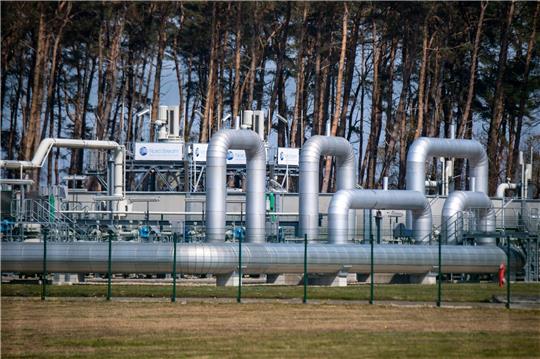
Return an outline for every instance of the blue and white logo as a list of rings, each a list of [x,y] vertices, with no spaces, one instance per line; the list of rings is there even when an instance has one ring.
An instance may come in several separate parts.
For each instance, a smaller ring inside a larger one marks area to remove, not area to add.
[[[200,151],[199,147],[196,147],[195,150],[195,157],[199,157],[200,153]]]
[[[284,152],[282,150],[280,153],[280,160],[282,160],[282,162],[285,158]]]
[[[140,148],[139,151],[140,155],[142,156],[146,156],[148,154],[148,150],[146,146],[145,148],[144,146]]]
[[[229,150],[227,153],[227,160],[233,160],[234,156],[233,152]]]

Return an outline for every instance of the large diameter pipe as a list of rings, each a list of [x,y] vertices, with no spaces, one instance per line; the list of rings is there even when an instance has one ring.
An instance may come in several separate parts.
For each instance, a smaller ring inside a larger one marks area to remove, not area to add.
[[[517,189],[517,184],[513,183],[502,183],[498,185],[496,192],[496,197],[501,199],[505,198],[505,192],[508,190],[513,190]]]
[[[116,273],[167,273],[171,271],[173,255],[173,243],[156,243],[112,242],[112,271]],[[51,243],[47,245],[47,268],[50,272],[85,273],[107,273],[108,244],[104,242],[72,242],[70,243]],[[222,274],[236,271],[238,264],[238,245],[234,243],[208,243],[204,244],[177,244],[177,270],[182,273],[203,274],[209,273]],[[304,269],[304,246],[299,244],[248,244],[242,245],[243,272],[247,274],[274,273],[302,273]],[[339,246],[323,244],[312,244],[308,252],[308,268],[311,273],[335,273],[346,270],[352,273],[370,273],[370,245],[347,244]],[[434,270],[438,264],[438,248],[434,246],[376,245],[374,249],[375,260],[375,272],[380,273],[425,273]],[[496,273],[501,263],[506,263],[506,253],[497,246],[443,246],[442,253],[445,273]],[[39,243],[10,242],[2,244],[1,263],[3,272],[40,273],[43,268],[43,245]],[[512,271],[520,269],[524,266],[523,256],[518,252],[512,249]]]
[[[73,139],[47,138],[41,141],[31,161],[22,161],[10,160],[0,161],[0,168],[17,169],[33,169],[43,167],[46,159],[53,147],[64,148],[98,149],[105,150],[114,150],[113,159],[114,157],[114,181],[113,185],[114,191],[114,196],[124,196],[124,176],[125,148],[116,142],[112,141]]]
[[[360,209],[402,209],[411,210],[413,220],[412,225],[414,240],[418,244],[429,242],[432,226],[432,219],[431,208],[429,202],[423,194],[417,191],[397,190],[363,190],[356,189],[352,190],[341,190],[335,193],[330,203],[328,211],[329,235],[329,243],[340,244],[346,243],[347,239],[346,232],[348,217],[348,213],[351,208]]]
[[[222,129],[212,137],[207,150],[206,185],[206,234],[208,242],[221,242],[225,241],[226,205],[226,160],[228,151],[232,149],[245,150],[246,154],[247,168],[246,223],[246,241],[253,243],[265,243],[265,199],[266,155],[264,144],[257,133],[251,130],[240,130]]]
[[[299,227],[301,236],[307,235],[308,240],[317,239],[319,235],[319,173],[320,157],[324,155],[336,156],[336,170],[337,190],[348,189],[353,189],[355,186],[355,158],[353,146],[346,139],[341,137],[321,136],[312,136],[303,146],[300,153],[299,194],[299,208],[300,220]],[[355,223],[355,219],[354,212],[351,210],[349,222],[349,239],[354,235]]]
[[[484,148],[478,141],[462,139],[453,139],[431,138],[421,137],[414,141],[410,147],[408,152],[406,170],[406,179],[407,189],[425,193],[425,165],[427,160],[432,157],[441,157],[464,158],[469,159],[470,171],[470,175],[476,179],[476,191],[488,194],[488,159]]]
[[[442,210],[441,235],[446,244],[455,244],[456,240],[463,228],[463,220],[462,213],[473,208],[478,210],[477,226],[475,230],[481,232],[492,233],[496,231],[495,215],[491,201],[485,193],[466,191],[455,191],[450,194],[446,200]],[[496,239],[489,237],[476,238],[479,245],[496,244]]]

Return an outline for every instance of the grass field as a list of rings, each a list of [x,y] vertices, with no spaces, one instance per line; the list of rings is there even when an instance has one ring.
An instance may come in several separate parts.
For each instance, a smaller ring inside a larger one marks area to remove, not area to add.
[[[4,298],[2,300],[2,358],[165,358],[169,357],[242,358],[295,358],[299,357],[320,358],[435,358],[537,358],[540,354],[540,310],[508,310],[501,308],[477,308],[473,309],[379,306],[351,304],[335,305],[267,304],[230,304],[141,302],[71,301],[67,299],[42,302],[36,299]]]
[[[494,296],[506,296],[506,288],[500,288],[494,283],[475,283],[461,284],[444,284],[442,293],[444,302],[490,302]],[[437,287],[433,285],[391,284],[393,285],[377,285],[375,291],[375,299],[380,300],[405,301],[435,301],[437,296]],[[308,294],[310,299],[353,300],[369,300],[369,285],[356,285],[345,287],[309,287]],[[303,288],[299,286],[271,286],[249,285],[243,287],[242,293],[244,298],[258,298],[281,299],[302,298]],[[167,297],[172,294],[172,285],[129,285],[113,284],[112,289],[113,297]],[[203,286],[177,286],[177,298],[234,298],[237,293],[237,287],[218,287],[210,285]],[[78,285],[48,286],[48,295],[54,297],[104,297],[106,293],[106,285]],[[3,296],[15,296],[32,297],[40,296],[41,286],[34,284],[5,284],[1,286]],[[516,283],[511,286],[514,296],[540,297],[540,283]]]

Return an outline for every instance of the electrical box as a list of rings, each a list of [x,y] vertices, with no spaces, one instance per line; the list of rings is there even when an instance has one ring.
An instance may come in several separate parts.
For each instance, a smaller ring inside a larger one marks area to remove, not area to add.
[[[242,114],[241,124],[241,128],[246,129],[251,129],[259,134],[260,138],[264,141],[264,111],[260,110],[255,111],[249,110],[244,110]]]
[[[180,140],[180,111],[179,106],[159,106],[159,111],[158,120],[166,127],[166,131],[160,130],[158,134],[158,139],[161,141],[175,142]]]

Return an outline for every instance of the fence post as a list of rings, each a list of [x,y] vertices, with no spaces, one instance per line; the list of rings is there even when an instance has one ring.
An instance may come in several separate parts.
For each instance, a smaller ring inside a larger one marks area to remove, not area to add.
[[[308,245],[307,234],[304,234],[304,266],[303,291],[303,303],[306,304],[307,302],[307,291],[308,280],[307,259],[307,251]]]
[[[242,287],[242,235],[240,235],[238,239],[239,246],[238,248],[239,252],[238,257],[238,288],[237,299],[237,303],[241,303]]]
[[[113,232],[109,232],[108,243],[108,274],[107,291],[107,295],[106,300],[110,301],[112,296],[112,242]]]
[[[174,302],[176,301],[176,287],[177,275],[176,270],[177,272],[177,262],[176,264],[177,258],[177,232],[173,233],[173,265],[172,269],[173,285],[171,301]]]
[[[370,297],[369,304],[374,304],[374,252],[374,239],[372,234],[370,234]]]
[[[511,304],[511,290],[510,277],[511,279],[510,273],[511,269],[510,264],[510,237],[507,237],[507,297],[506,308],[510,310]]]
[[[45,300],[46,299],[47,291],[47,245],[48,229],[44,227],[43,232],[43,264],[42,283],[41,300]]]
[[[374,304],[374,247],[374,242],[372,234],[370,237],[371,241],[370,268],[370,299],[369,304]],[[381,238],[381,228],[382,212],[378,209],[375,216],[377,243],[380,244]]]
[[[437,307],[441,307],[441,300],[442,280],[442,240],[441,236],[439,236],[438,245],[438,282],[437,297],[437,301],[436,303]]]

